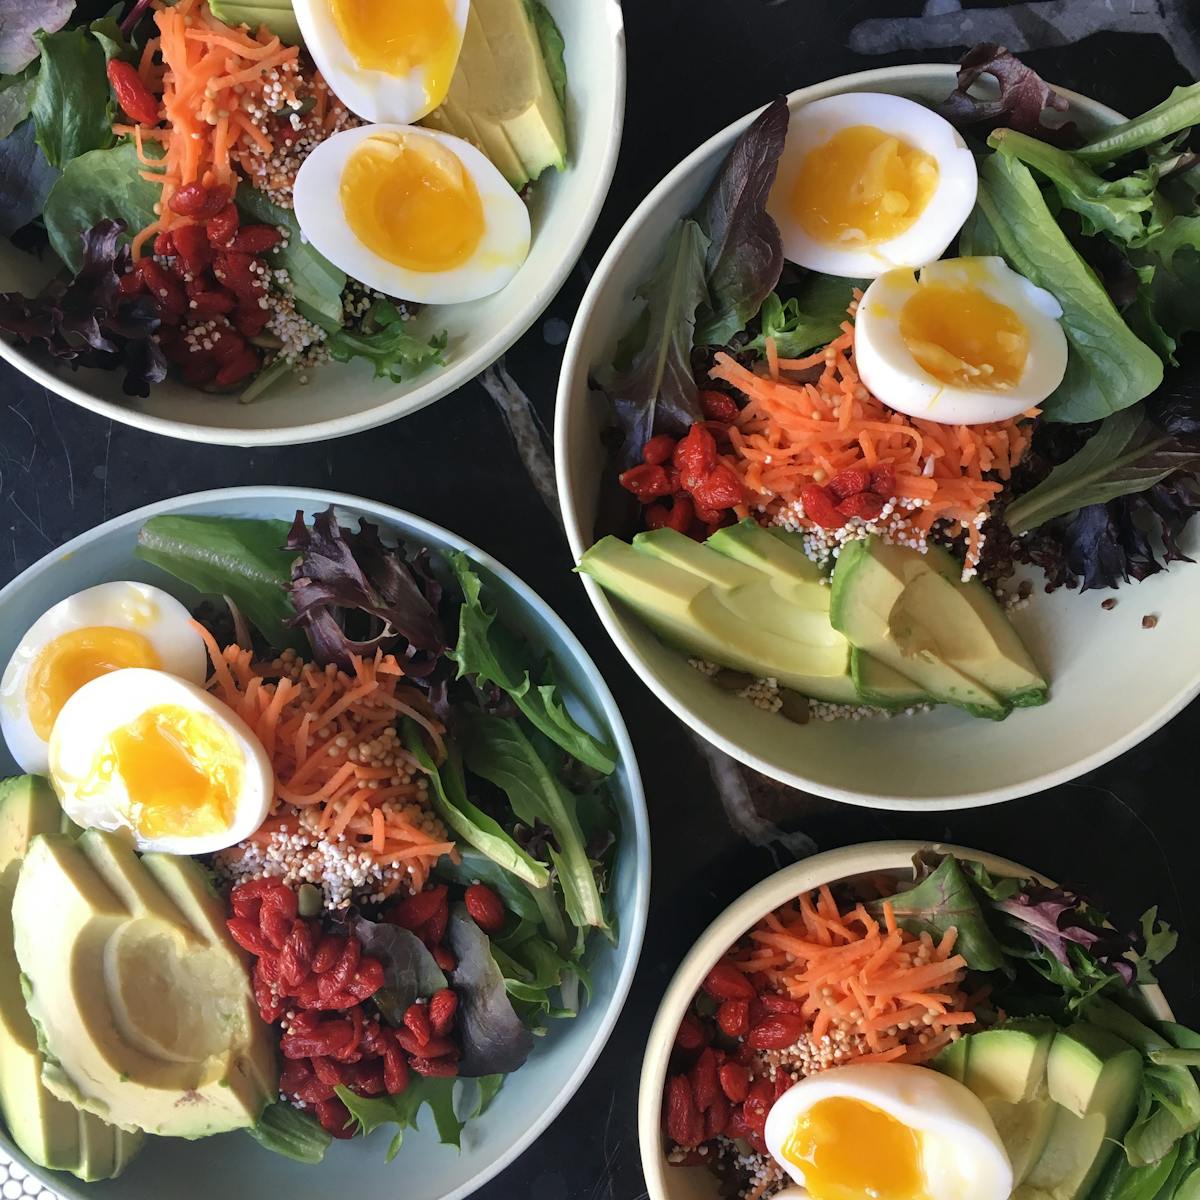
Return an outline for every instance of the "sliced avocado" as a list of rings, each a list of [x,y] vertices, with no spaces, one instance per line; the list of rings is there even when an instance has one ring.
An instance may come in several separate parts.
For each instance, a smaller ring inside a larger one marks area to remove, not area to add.
[[[563,114],[545,63],[539,33],[523,0],[473,0],[452,90],[469,115],[486,148],[492,126],[499,126],[520,162],[527,179],[536,179],[548,168],[564,169],[566,163],[567,141]],[[459,133],[453,113],[447,113],[433,122],[440,129],[448,122],[452,132]],[[493,159],[508,178],[512,169]],[[466,85],[455,90],[457,77],[462,76]]]
[[[950,583],[971,608],[978,624],[964,622],[963,657],[954,659],[957,665],[1016,708],[1043,705],[1048,697],[1048,684],[992,592],[976,578],[964,581],[960,562],[942,547],[930,543],[925,555],[935,571]]]
[[[864,702],[883,708],[905,708],[915,704],[935,702],[933,697],[912,680],[860,649],[851,647],[851,676],[858,692]]]
[[[60,805],[46,779],[24,776],[0,782],[0,1110],[14,1142],[32,1161],[45,1168],[69,1171],[87,1182],[115,1177],[126,1167],[144,1143],[142,1134],[128,1135],[52,1095],[42,1082],[43,1063],[35,1027],[27,1011],[14,949],[12,902],[23,860],[31,840],[43,834],[57,833],[64,819]]]
[[[940,640],[945,614],[938,609],[913,606],[910,587],[913,581],[931,577],[945,588],[936,598],[954,607],[968,608],[944,579],[936,575],[921,553],[871,537],[843,545],[833,575],[830,616],[833,626],[854,645],[914,682],[934,699],[963,707],[974,715],[1000,719],[1008,714],[1009,706],[940,653]]]
[[[824,573],[799,547],[774,535],[751,518],[738,524],[717,530],[707,540],[706,545],[726,556],[770,574],[780,582],[794,586],[797,600],[827,612],[829,607],[829,585]]]
[[[1014,1200],[1077,1200],[1088,1195],[1132,1119],[1142,1084],[1142,1054],[1116,1035],[1081,1021],[1056,1034],[1047,1061],[1047,1091],[1057,1108],[1046,1144],[1023,1183],[1014,1193]]]
[[[964,1080],[968,1055],[969,1038],[959,1037],[943,1049],[933,1061],[932,1066],[942,1073],[960,1082]]]
[[[669,538],[649,542],[639,541],[636,548],[613,537],[605,537],[584,554],[577,569],[623,600],[666,641],[725,666],[769,678],[808,696],[841,703],[855,703],[858,698],[849,674],[849,647],[820,614],[783,600],[769,577],[693,542],[687,549]]]
[[[157,875],[112,834],[89,829],[76,841],[53,833],[32,840],[17,883],[12,907],[16,957],[25,978],[26,1007],[39,1033],[44,1061],[42,1080],[55,1096],[124,1129],[191,1138],[252,1126],[277,1091],[272,1034],[257,1013],[244,956],[231,940],[216,905],[197,904],[206,880],[198,863],[182,857]],[[193,879],[160,884],[174,873],[191,873]]]
[[[255,30],[264,25],[287,45],[299,45],[303,38],[293,10],[292,0],[256,0],[246,3],[235,0],[210,0],[210,10],[217,19],[233,27],[246,25]]]

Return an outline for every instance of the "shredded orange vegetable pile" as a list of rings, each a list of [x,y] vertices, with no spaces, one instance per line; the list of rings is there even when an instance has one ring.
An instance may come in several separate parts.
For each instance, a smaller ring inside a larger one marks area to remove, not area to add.
[[[961,984],[967,964],[962,956],[954,954],[955,930],[950,930],[936,945],[926,932],[917,937],[898,927],[890,902],[885,902],[882,926],[861,903],[842,914],[828,888],[822,886],[814,899],[807,895],[767,916],[748,936],[753,948],[730,958],[734,965],[770,989],[801,1002],[803,1015],[810,1020],[812,1039],[823,1038],[835,1021],[863,1037],[871,1052],[844,1061],[926,1063],[954,1038],[954,1031],[976,1020]],[[917,1022],[929,1035],[923,1043],[907,1044],[889,1031],[905,1022]]]
[[[386,863],[411,866],[413,891],[420,890],[438,858],[454,851],[454,842],[437,840],[405,818],[403,810],[421,795],[420,785],[411,775],[419,768],[402,749],[405,765],[373,765],[365,751],[400,718],[410,717],[427,732],[438,760],[444,756],[443,730],[420,693],[404,683],[403,671],[394,656],[378,654],[371,661],[354,656],[353,673],[303,662],[297,675],[268,679],[249,651],[233,644],[221,650],[207,628],[192,623],[206,642],[214,670],[208,688],[246,722],[265,747],[275,775],[275,799],[272,814],[253,839],[263,843],[278,830],[295,831],[302,810],[316,810],[316,820],[309,825],[332,842],[343,835],[356,849]]]
[[[993,472],[1005,481],[1028,450],[1036,408],[1008,421],[977,425],[949,425],[909,417],[886,407],[863,387],[854,365],[854,326],[845,321],[840,336],[823,349],[803,359],[778,359],[769,341],[766,374],[754,374],[725,353],[718,354],[711,375],[734,386],[749,399],[731,432],[735,467],[761,503],[798,501],[804,485],[826,482],[841,471],[854,467],[892,464],[898,498],[920,502],[910,523],[925,534],[939,518],[954,523],[952,533],[966,532],[970,550],[978,550],[979,532],[975,522],[1002,490],[1003,483],[983,476]],[[822,366],[820,378],[806,383],[788,376]]]
[[[271,142],[261,126],[254,123],[249,110],[262,105],[270,74],[285,65],[298,63],[299,49],[285,46],[263,26],[254,35],[245,28],[233,29],[214,18],[203,0],[182,0],[170,7],[158,0],[154,19],[160,35],[146,42],[138,72],[151,91],[161,94],[166,127],[115,126],[116,133],[134,136],[145,179],[163,187],[155,221],[135,237],[132,249],[136,258],[149,238],[188,221],[171,210],[170,199],[184,185],[196,182],[209,186],[235,187],[233,159],[245,144]],[[144,143],[147,138],[160,142],[164,152],[161,160],[147,156]],[[272,98],[268,108],[279,108],[297,100],[285,93]],[[155,63],[155,53],[161,53],[161,65]]]

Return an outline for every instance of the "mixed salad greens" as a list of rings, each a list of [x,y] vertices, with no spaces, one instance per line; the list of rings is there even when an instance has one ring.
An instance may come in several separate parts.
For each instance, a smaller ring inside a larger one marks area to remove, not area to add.
[[[446,359],[447,335],[420,313],[423,306],[474,301],[505,286],[529,251],[529,221],[521,196],[544,171],[566,166],[564,44],[552,17],[539,0],[476,0],[461,12],[441,0],[423,0],[421,11],[363,16],[344,3],[134,0],[6,0],[0,7],[0,235],[61,268],[40,295],[0,294],[0,330],[70,366],[121,371],[126,395],[144,397],[174,369],[190,385],[254,400],[275,383],[326,362],[367,361],[379,377],[398,382]],[[395,224],[377,224],[367,191],[386,174]],[[365,180],[351,169],[370,154],[378,160]],[[377,58],[381,43],[396,50],[393,60]],[[422,208],[421,195],[437,193],[438,205]]]
[[[664,1119],[673,1162],[715,1169],[735,1193],[771,1197],[794,1181],[816,1195],[943,1195],[965,1200],[1170,1200],[1195,1196],[1200,1187],[1199,1035],[1154,1013],[1140,987],[1154,983],[1154,967],[1175,947],[1175,934],[1149,909],[1134,932],[1119,927],[1077,893],[1032,879],[992,873],[976,860],[929,849],[917,854],[911,882],[864,876],[833,883],[780,908],[750,930],[708,974],[678,1032],[667,1082]]]
[[[244,1128],[267,1148],[306,1163],[319,1163],[330,1140],[393,1126],[389,1160],[427,1106],[443,1143],[459,1145],[463,1125],[484,1111],[554,1022],[573,1017],[586,1002],[597,943],[618,938],[610,897],[619,821],[607,784],[619,761],[611,742],[584,729],[568,711],[553,668],[496,607],[493,587],[464,554],[391,544],[367,520],[345,529],[333,509],[294,522],[199,516],[155,516],[141,528],[136,554],[207,597],[192,619],[169,595],[144,585],[114,582],[65,599],[26,634],[5,676],[5,740],[27,774],[0,785],[0,862],[16,945],[0,983],[0,1041],[24,1073],[0,1070],[0,1109],[17,1144],[37,1162],[91,1179],[115,1176],[137,1155],[143,1132],[190,1137]],[[130,951],[135,929],[165,930],[178,914],[203,931],[204,960],[156,956],[155,1008],[198,1004],[222,1024],[181,1020],[162,1062],[157,1017],[133,1003],[147,959]],[[110,977],[67,983],[58,976],[72,944],[103,926],[123,946]],[[117,1148],[100,1164],[46,1115],[71,1104]],[[121,889],[130,909],[101,915],[81,878],[93,872]],[[108,766],[82,786],[66,760],[75,753]],[[33,919],[31,905],[65,910],[51,929]],[[188,641],[206,647],[212,666],[188,664]],[[83,898],[72,908],[55,897],[75,886]],[[171,899],[165,906],[147,899],[158,887]],[[170,643],[180,657],[170,661],[155,648]],[[223,1063],[220,1088],[211,1081],[214,1061]]]

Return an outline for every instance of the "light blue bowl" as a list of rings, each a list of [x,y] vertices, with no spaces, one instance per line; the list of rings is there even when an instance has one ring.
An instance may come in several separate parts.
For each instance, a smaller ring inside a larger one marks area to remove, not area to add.
[[[479,566],[506,621],[553,657],[569,708],[584,725],[609,734],[621,757],[611,784],[622,827],[612,893],[621,937],[617,946],[597,945],[592,966],[593,992],[590,1004],[572,1021],[557,1022],[521,1070],[511,1075],[488,1113],[465,1128],[461,1153],[438,1143],[427,1109],[418,1132],[407,1133],[399,1157],[387,1165],[388,1132],[332,1146],[322,1166],[303,1166],[263,1150],[243,1133],[196,1141],[151,1138],[142,1154],[119,1180],[93,1185],[33,1166],[0,1131],[0,1143],[20,1163],[60,1194],[80,1200],[166,1200],[237,1200],[278,1196],[293,1200],[327,1200],[336,1195],[373,1200],[454,1200],[469,1194],[517,1158],[541,1134],[574,1094],[600,1053],[618,1017],[633,978],[646,923],[649,892],[649,837],[644,795],[628,735],[612,695],[584,649],[561,620],[532,590],[493,558],[440,527],[388,506],[325,491],[271,487],[247,487],[194,494],[148,506],[107,522],[48,555],[0,591],[0,668],[24,632],[47,608],[68,595],[107,580],[134,579],[160,585],[188,603],[196,597],[177,581],[133,556],[139,528],[152,515],[189,513],[291,520],[298,508],[310,514],[334,504],[345,521],[364,516],[398,538],[444,551],[462,550]],[[15,773],[16,767],[0,747],[0,776]]]

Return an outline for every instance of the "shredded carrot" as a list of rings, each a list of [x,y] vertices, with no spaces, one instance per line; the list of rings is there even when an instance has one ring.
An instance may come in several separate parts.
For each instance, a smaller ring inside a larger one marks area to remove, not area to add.
[[[731,951],[727,961],[751,978],[760,993],[774,993],[796,1002],[808,1023],[808,1041],[817,1046],[836,1031],[840,1064],[899,1061],[925,1063],[976,1019],[962,984],[967,970],[964,958],[953,953],[955,930],[949,930],[936,942],[926,933],[915,935],[900,927],[890,900],[881,904],[880,919],[862,903],[841,909],[828,888],[820,888],[769,914]]]
[[[969,563],[977,560],[982,541],[978,523],[1030,446],[1036,408],[1007,421],[980,425],[945,425],[897,413],[872,396],[858,377],[854,357],[854,326],[847,320],[839,336],[822,349],[802,359],[780,358],[769,341],[765,366],[756,374],[725,353],[717,354],[710,376],[736,387],[748,400],[731,432],[732,456],[729,460],[756,499],[756,505],[773,514],[786,510],[811,526],[799,508],[803,489],[850,468],[890,465],[894,473],[896,500],[913,512],[912,525],[926,533],[936,521],[945,521],[952,535],[966,535]]]
[[[192,623],[206,644],[213,667],[208,689],[246,722],[262,743],[274,772],[274,802],[266,824],[248,841],[261,846],[276,831],[306,827],[330,841],[345,840],[361,856],[397,870],[384,891],[395,889],[402,876],[413,890],[420,890],[437,859],[456,850],[421,804],[420,766],[394,736],[381,736],[395,724],[397,710],[414,713],[438,736],[434,752],[441,756],[441,727],[424,696],[408,683],[399,662],[378,652],[373,659],[354,657],[351,671],[293,660],[288,668],[255,662],[249,651],[235,645],[221,648],[206,627]]]

